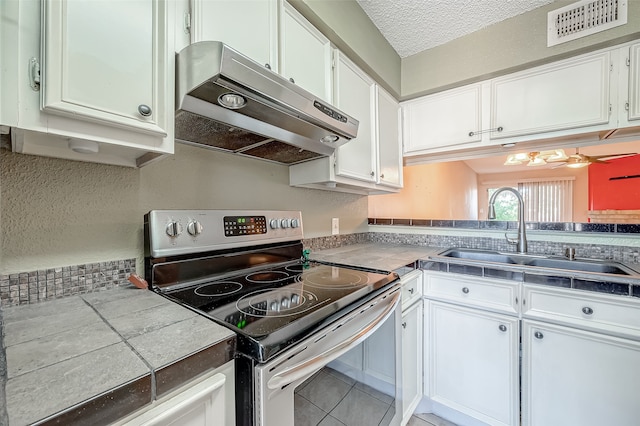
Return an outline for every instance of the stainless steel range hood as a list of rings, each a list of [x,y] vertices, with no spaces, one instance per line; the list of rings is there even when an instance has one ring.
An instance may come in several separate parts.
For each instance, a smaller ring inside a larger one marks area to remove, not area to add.
[[[220,42],[207,41],[191,44],[176,55],[176,101],[175,138],[180,142],[237,153],[285,164],[293,164],[332,154],[337,147],[357,136],[358,121],[333,107],[284,78]]]

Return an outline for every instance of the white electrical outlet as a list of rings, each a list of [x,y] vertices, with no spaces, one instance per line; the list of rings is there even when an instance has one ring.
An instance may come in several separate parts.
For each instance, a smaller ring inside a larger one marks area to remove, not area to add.
[[[338,235],[339,233],[339,218],[332,218],[332,235]]]

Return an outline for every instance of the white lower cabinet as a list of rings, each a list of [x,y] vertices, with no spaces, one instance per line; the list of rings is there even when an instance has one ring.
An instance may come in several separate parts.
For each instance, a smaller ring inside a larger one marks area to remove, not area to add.
[[[524,319],[523,324],[522,341],[523,347],[522,370],[522,426],[566,426],[637,425],[640,418],[640,405],[637,400],[640,393],[640,342],[612,337],[602,334]]]
[[[402,425],[407,424],[422,396],[422,337],[423,333],[422,322],[422,304],[420,301],[411,305],[410,307],[403,310],[402,319],[402,393]]]
[[[223,366],[213,371],[206,376],[186,385],[166,398],[156,401],[149,407],[145,407],[142,412],[136,413],[116,423],[116,425],[137,426],[235,426],[234,371],[233,360]]]
[[[491,425],[519,425],[519,318],[435,301],[428,301],[427,315],[425,315],[425,328],[428,338],[425,344],[428,352],[425,367],[429,369],[429,396],[433,401]]]

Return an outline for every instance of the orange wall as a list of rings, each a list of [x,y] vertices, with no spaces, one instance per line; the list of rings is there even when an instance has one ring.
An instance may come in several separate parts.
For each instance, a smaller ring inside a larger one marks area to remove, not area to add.
[[[609,160],[603,164],[593,164],[589,166],[589,205],[591,210],[605,210],[609,209],[618,210],[635,210],[640,209],[640,177],[631,178],[608,180],[612,178],[627,176],[640,176],[640,155],[635,155],[630,157]]]
[[[506,173],[483,174],[478,176],[478,216],[480,220],[486,220],[488,202],[487,189],[490,187],[496,187],[495,183],[499,183],[499,186],[516,186],[519,179],[549,178],[552,177],[575,177],[573,192],[573,222],[588,222],[588,167],[574,169],[563,167],[556,169],[533,169],[530,171],[522,171]]]
[[[442,219],[444,220],[461,219],[477,220],[478,193],[476,173],[463,162],[453,162],[429,164],[404,167],[404,188],[397,194],[368,196],[368,217],[383,218]]]

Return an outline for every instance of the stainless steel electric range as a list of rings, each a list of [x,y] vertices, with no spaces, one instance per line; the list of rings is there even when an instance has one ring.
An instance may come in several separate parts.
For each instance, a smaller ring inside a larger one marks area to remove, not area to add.
[[[236,424],[241,425],[293,425],[293,388],[327,364],[363,341],[390,317],[399,317],[399,279],[395,273],[361,269],[309,261],[302,246],[303,230],[301,212],[292,211],[155,210],[145,215],[145,273],[151,289],[184,306],[232,330],[237,334],[236,379]]]

